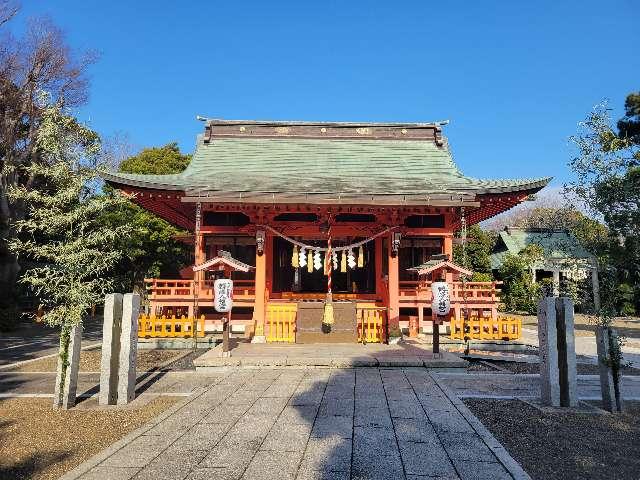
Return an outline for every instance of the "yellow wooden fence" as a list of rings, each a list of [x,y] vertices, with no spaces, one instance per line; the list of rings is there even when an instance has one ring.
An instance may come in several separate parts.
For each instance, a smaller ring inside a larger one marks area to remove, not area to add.
[[[362,342],[364,337],[365,343],[381,343],[385,341],[386,334],[385,330],[386,326],[386,308],[366,307],[362,307],[358,306],[356,311],[358,335],[358,342]]]
[[[455,339],[464,340],[468,339],[473,340],[516,340],[521,337],[522,327],[522,321],[520,318],[506,317],[490,318],[478,317],[472,317],[468,319],[452,319],[450,323],[450,338]]]
[[[194,324],[194,319],[183,316],[177,318],[174,316],[169,317],[159,316],[161,317],[141,315],[138,320],[138,337],[143,338],[155,337],[166,338],[182,338],[193,337],[192,329]],[[195,321],[197,337],[204,337],[205,334],[204,327],[205,316],[203,315]]]
[[[265,330],[266,342],[278,342],[295,343],[295,333],[297,306],[295,303],[284,303],[280,304],[274,303],[268,303],[266,311]]]

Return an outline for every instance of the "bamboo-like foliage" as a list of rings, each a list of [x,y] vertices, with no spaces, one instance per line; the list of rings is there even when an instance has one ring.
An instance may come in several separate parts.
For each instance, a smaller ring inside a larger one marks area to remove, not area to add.
[[[48,104],[44,108],[43,119],[37,139],[37,147],[41,161],[23,167],[36,180],[31,187],[17,186],[10,189],[9,195],[12,202],[23,204],[27,213],[24,219],[18,220],[13,225],[18,235],[9,242],[10,250],[18,256],[26,267],[22,272],[20,281],[30,287],[44,311],[44,319],[48,324],[68,328],[81,322],[91,307],[99,303],[111,289],[112,283],[110,272],[122,256],[122,252],[113,248],[117,241],[127,236],[130,230],[126,223],[113,228],[104,226],[99,220],[103,211],[125,205],[126,199],[119,194],[95,195],[94,188],[99,164],[100,142],[98,135],[57,106]]]
[[[114,246],[130,233],[130,226],[125,222],[114,228],[104,226],[99,216],[107,209],[113,210],[125,205],[127,200],[119,194],[96,195],[94,191],[100,155],[100,141],[98,135],[62,110],[59,106],[48,103],[48,97],[42,96],[43,114],[36,141],[36,148],[40,160],[21,167],[34,181],[31,187],[17,185],[9,188],[10,202],[21,203],[26,213],[24,217],[15,221],[13,227],[17,235],[10,239],[9,247],[26,268],[21,275],[20,281],[30,287],[44,311],[43,321],[51,325],[60,327],[60,357],[61,373],[58,379],[61,404],[66,380],[71,329],[81,323],[91,307],[101,302],[105,294],[111,291],[113,283],[110,273],[123,254]]]

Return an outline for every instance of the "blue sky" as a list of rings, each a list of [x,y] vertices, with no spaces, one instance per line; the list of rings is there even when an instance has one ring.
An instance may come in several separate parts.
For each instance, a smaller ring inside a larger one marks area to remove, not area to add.
[[[452,120],[445,130],[460,168],[469,176],[501,178],[555,176],[557,186],[567,179],[566,163],[572,153],[566,140],[593,105],[605,98],[610,99],[614,118],[619,118],[626,93],[640,89],[640,1],[462,1],[440,2],[414,1],[189,1],[25,1],[16,29],[27,16],[47,14],[64,29],[73,48],[98,50],[102,57],[91,69],[90,102],[78,113],[103,135],[125,132],[135,146],[144,147],[178,141],[184,151],[190,152],[203,125],[195,120],[196,114],[218,118],[255,119],[362,121],[413,121]]]

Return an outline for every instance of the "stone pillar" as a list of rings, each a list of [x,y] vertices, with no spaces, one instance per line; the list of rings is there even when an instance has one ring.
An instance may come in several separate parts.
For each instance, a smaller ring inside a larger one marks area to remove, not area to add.
[[[115,405],[117,401],[118,369],[119,362],[123,296],[119,293],[105,295],[104,316],[102,345],[99,402],[100,405]]]
[[[592,267],[591,273],[594,307],[596,312],[599,311],[601,304],[600,300],[599,283],[597,264]]]
[[[578,403],[575,347],[574,336],[573,303],[567,298],[543,297],[538,304],[538,329],[541,384],[541,399],[543,404],[553,406],[573,407]]]
[[[558,347],[558,361],[560,388],[560,405],[564,407],[574,407],[578,405],[576,355],[575,350],[574,319],[574,309],[573,302],[567,297],[555,298]]]
[[[120,340],[119,370],[117,394],[118,393],[117,405],[122,405],[126,404],[133,400],[135,396],[136,372],[137,348],[138,321],[140,306],[140,297],[138,294],[126,293],[123,298],[123,305],[122,324]]]
[[[71,329],[68,348],[67,365],[63,375],[63,360],[59,356],[58,361],[54,398],[54,408],[59,408],[68,409],[75,406],[76,400],[78,375],[81,349],[82,329],[82,324],[78,324]],[[60,391],[62,388],[62,396]]]
[[[555,306],[555,299],[552,297],[545,297],[539,300],[538,307],[538,331],[540,366],[541,394],[542,403],[546,405],[556,406],[560,406],[560,389],[558,363],[557,336]]]
[[[392,254],[393,232],[392,232],[389,237],[388,268],[389,268],[388,277],[388,284],[389,294],[388,298],[389,304],[389,317],[388,322],[389,328],[399,328],[399,253],[394,256]]]
[[[553,294],[554,298],[559,296],[560,288],[560,272],[558,268],[554,268],[552,272],[553,274]]]
[[[616,333],[613,329],[605,327],[598,327],[596,330],[596,338],[599,372],[603,405],[604,409],[610,412],[621,412],[623,408],[623,403],[619,385],[617,387],[613,371],[610,364],[611,353],[610,348],[612,337],[616,337]]]

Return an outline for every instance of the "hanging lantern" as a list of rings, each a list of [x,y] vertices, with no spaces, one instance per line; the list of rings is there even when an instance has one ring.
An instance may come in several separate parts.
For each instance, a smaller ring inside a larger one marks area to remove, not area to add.
[[[307,261],[307,269],[308,273],[312,273],[314,265],[313,264],[313,255],[311,251],[308,252]]]
[[[346,271],[346,263],[347,261],[346,252],[347,251],[343,250],[342,251],[340,266],[340,271],[343,273],[347,272]]]
[[[352,269],[356,267],[357,264],[355,258],[354,254],[352,249],[350,249],[347,258],[347,263],[350,269],[351,268]]]
[[[362,245],[360,245],[358,251],[358,255],[357,264],[358,268],[363,268],[364,264],[364,250]]]
[[[338,268],[338,256],[336,251],[332,251],[332,256],[333,270],[337,270]]]
[[[448,284],[444,281],[435,281],[431,283],[432,293],[432,311],[439,316],[445,316],[449,314],[450,310],[450,296]]]
[[[316,250],[313,256],[313,265],[315,269],[316,270],[320,270],[322,267],[322,262],[321,255],[319,251],[320,250]]]
[[[298,246],[294,244],[293,251],[291,261],[291,263],[292,267],[297,268],[299,267],[299,257]]]
[[[298,256],[298,261],[299,267],[303,268],[308,265],[307,264],[307,258],[306,251],[304,247],[301,247]]]

